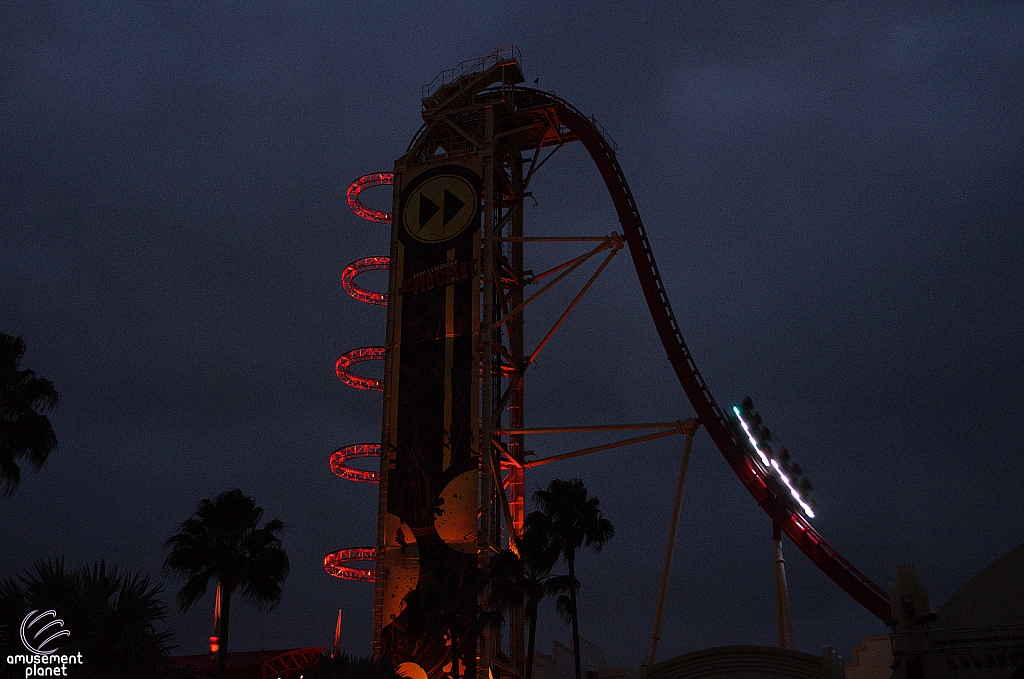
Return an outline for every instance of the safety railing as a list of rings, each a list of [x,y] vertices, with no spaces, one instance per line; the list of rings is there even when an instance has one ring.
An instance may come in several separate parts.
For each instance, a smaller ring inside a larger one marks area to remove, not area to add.
[[[519,48],[515,45],[507,45],[496,49],[488,55],[475,59],[463,61],[453,68],[441,71],[432,81],[422,87],[422,99],[427,99],[443,87],[453,83],[467,75],[484,72],[488,69],[501,63],[514,61],[521,66],[521,58]]]

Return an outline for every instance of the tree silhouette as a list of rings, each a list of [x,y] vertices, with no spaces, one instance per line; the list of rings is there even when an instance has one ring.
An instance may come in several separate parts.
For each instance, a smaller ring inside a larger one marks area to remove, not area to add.
[[[21,481],[19,461],[26,462],[37,472],[58,446],[57,438],[46,413],[58,404],[59,394],[50,380],[36,377],[34,371],[20,367],[27,346],[22,338],[0,333],[0,483],[3,487],[2,495],[11,496]]]
[[[534,496],[539,509],[527,516],[525,524],[528,529],[538,525],[547,536],[549,548],[559,554],[566,561],[569,580],[574,585],[569,587],[569,601],[572,626],[575,673],[576,679],[581,679],[581,670],[577,597],[578,582],[575,576],[576,551],[584,545],[598,552],[614,536],[614,528],[610,521],[602,517],[599,499],[590,496],[582,481],[578,479],[568,480],[552,479],[547,490],[538,490]]]
[[[163,567],[164,574],[185,580],[177,596],[178,605],[184,613],[205,594],[211,580],[219,581],[221,588],[221,621],[218,678],[225,679],[228,647],[231,597],[239,589],[243,598],[261,611],[273,609],[281,600],[283,584],[289,572],[289,562],[278,535],[285,526],[279,519],[270,520],[261,528],[257,527],[263,515],[263,509],[236,488],[221,493],[215,500],[203,499],[194,514],[179,526],[178,532],[167,540],[164,546],[171,548]]]
[[[488,567],[487,580],[490,586],[489,601],[492,610],[502,613],[513,608],[523,608],[528,626],[528,638],[525,673],[525,679],[531,679],[535,652],[536,627],[539,603],[546,596],[558,594],[569,590],[570,582],[568,575],[551,575],[551,570],[559,558],[559,553],[550,547],[544,524],[535,522],[524,530],[523,535],[517,540],[518,554],[513,550],[504,550],[493,558]]]
[[[485,585],[485,574],[476,568],[464,573],[454,564],[442,562],[434,566],[418,584],[416,588],[405,597],[403,613],[408,634],[415,638],[441,640],[447,639],[450,643],[451,679],[459,679],[459,648],[467,637],[476,638],[482,625],[498,624],[499,616],[483,609],[479,601],[481,592]]]
[[[62,560],[39,561],[21,577],[0,580],[0,647],[13,649],[21,647],[19,636],[21,623],[30,612],[54,610],[70,635],[58,646],[60,654],[73,655],[81,652],[86,661],[85,666],[68,665],[68,677],[100,676],[111,679],[127,679],[142,676],[154,676],[169,669],[170,631],[157,631],[157,624],[166,619],[166,606],[160,599],[162,585],[151,585],[148,577],[106,566],[103,561],[69,571]],[[0,677],[15,676],[15,666],[3,664]]]

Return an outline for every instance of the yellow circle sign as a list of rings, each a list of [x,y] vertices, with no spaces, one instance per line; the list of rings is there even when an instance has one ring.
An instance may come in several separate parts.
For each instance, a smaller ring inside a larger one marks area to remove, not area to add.
[[[477,217],[478,197],[473,185],[465,178],[452,174],[442,174],[429,179],[415,189],[406,201],[403,217],[405,230],[414,238],[423,242],[432,243],[445,241],[462,232]]]

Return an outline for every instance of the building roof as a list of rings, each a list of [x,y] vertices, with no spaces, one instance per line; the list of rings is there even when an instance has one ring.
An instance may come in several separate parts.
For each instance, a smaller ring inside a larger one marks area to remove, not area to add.
[[[299,649],[284,649],[282,650],[270,650],[231,652],[227,653],[227,667],[232,668],[236,667],[261,666],[265,662],[275,657]],[[210,660],[209,654],[200,654],[196,655],[172,656],[170,660],[175,668],[191,667],[197,669],[216,668],[218,662]]]
[[[309,647],[305,648],[228,652],[226,665],[229,676],[240,677],[246,676],[262,677],[265,669],[275,674],[282,672],[287,673],[287,669],[296,669],[294,661],[300,658],[308,659],[329,649],[322,647]],[[173,656],[169,659],[175,669],[189,669],[199,676],[215,673],[217,669],[217,662],[210,660],[209,654]],[[290,659],[294,662],[281,662]]]
[[[1005,553],[987,566],[963,586],[937,611],[938,621],[933,627],[960,628],[1005,625],[1024,625],[1024,543]]]

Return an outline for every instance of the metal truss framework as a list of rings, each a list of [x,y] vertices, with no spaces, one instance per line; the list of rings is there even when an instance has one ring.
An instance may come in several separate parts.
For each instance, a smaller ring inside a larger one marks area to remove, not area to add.
[[[496,550],[513,545],[524,521],[524,472],[528,468],[675,434],[692,434],[696,420],[668,423],[534,428],[524,427],[524,373],[625,243],[668,358],[701,423],[762,510],[821,570],[879,618],[888,619],[890,609],[887,594],[842,558],[777,492],[751,460],[749,452],[710,393],[688,351],[672,311],[631,192],[615,157],[615,145],[597,123],[551,93],[516,86],[523,81],[516,52],[511,47],[458,67],[423,89],[423,124],[399,164],[426,164],[475,155],[483,160],[483,222],[481,240],[481,314],[479,355],[482,383],[478,440],[492,443],[481,451],[479,553],[481,567]],[[600,237],[525,237],[522,206],[533,177],[563,145],[579,140],[593,158],[612,197],[624,233]],[[603,252],[608,254],[539,344],[528,353],[524,345],[524,309],[590,259]],[[523,674],[523,613],[513,610],[508,657],[495,629],[486,629],[478,643],[478,679]],[[523,437],[534,434],[616,430],[655,430],[644,435],[528,461]],[[590,251],[536,276],[524,268],[524,244],[572,241],[596,243]],[[354,375],[350,367],[359,361],[383,358],[383,349],[371,347],[350,351],[337,360],[338,378],[354,387],[377,391],[381,381]],[[361,178],[349,193],[349,203],[359,216],[382,223],[390,222],[391,214],[371,210],[357,200],[360,191],[369,186],[387,184],[385,172]],[[325,559],[325,568],[336,576],[367,580],[344,563],[374,557],[370,549],[339,550]],[[366,443],[365,455],[342,448],[332,456],[332,470],[344,478],[371,480],[344,462],[373,454]],[[364,269],[366,259],[353,263],[346,290],[362,302],[386,304],[386,296],[356,288],[351,280]],[[375,594],[374,653],[380,653],[381,590]],[[381,472],[381,513],[386,505],[386,465]],[[543,287],[527,299],[524,286],[544,281]],[[657,643],[657,628],[652,636],[651,658]],[[383,520],[378,523],[378,545],[383,531]],[[677,504],[685,474],[681,470]],[[395,291],[395,275],[392,271],[390,289]]]
[[[424,91],[424,124],[404,156],[410,162],[428,162],[479,153],[484,159],[481,310],[479,357],[482,385],[479,440],[493,443],[481,453],[479,551],[479,565],[483,568],[491,555],[503,548],[515,548],[525,520],[525,469],[678,434],[688,431],[685,422],[524,428],[524,379],[527,370],[624,246],[623,236],[524,236],[523,205],[531,181],[562,146],[576,139],[558,121],[553,107],[528,100],[510,107],[500,94],[522,79],[516,62],[502,58],[500,52],[461,66]],[[524,319],[526,309],[601,253],[605,256],[542,339],[528,352],[524,344]],[[486,629],[478,645],[478,677],[524,676],[524,611],[512,610],[508,656],[495,629]],[[651,430],[655,432],[540,459],[526,460],[524,436],[548,433]],[[590,250],[538,274],[524,269],[525,244],[571,243],[592,244]],[[349,460],[380,456],[380,444],[353,444],[334,451],[329,462],[333,473],[347,480],[380,484],[382,474],[352,467]],[[362,272],[389,269],[390,257],[377,256],[358,259],[343,270],[342,289],[359,302],[387,306],[388,294],[363,289],[353,281]],[[341,549],[324,557],[324,568],[329,575],[350,580],[374,582],[374,571],[347,565],[376,558],[374,548]],[[382,391],[383,381],[356,375],[351,368],[359,362],[384,359],[384,347],[365,347],[346,352],[336,362],[337,377],[347,385],[363,390]],[[365,188],[393,184],[393,173],[377,172],[359,178],[348,188],[348,205],[360,217],[381,224],[391,223],[392,214],[367,207],[358,197]],[[497,78],[502,84],[466,98],[468,80],[493,86]],[[542,286],[527,298],[526,286]],[[375,621],[375,653],[378,642],[379,621]],[[490,68],[484,73],[474,70],[484,63]],[[381,506],[386,502],[382,483]],[[375,619],[379,614],[379,601],[375,606]]]
[[[343,271],[341,278],[342,287],[351,297],[361,302],[383,306],[387,306],[388,294],[367,290],[357,285],[354,280],[357,275],[371,271],[387,271],[390,263],[390,257],[384,256],[372,256],[357,260],[348,265]]]
[[[376,556],[376,549],[372,547],[364,547],[362,548],[351,548],[339,550],[325,556],[324,563],[325,571],[330,575],[344,579],[371,582],[375,582],[375,568],[356,568],[346,565],[353,562],[364,562],[373,561]]]
[[[391,213],[371,208],[360,201],[359,196],[362,191],[375,186],[392,185],[394,177],[392,172],[379,172],[365,175],[352,183],[347,192],[347,202],[350,209],[363,219],[382,224],[390,224],[392,219]]]
[[[356,375],[351,369],[354,365],[365,361],[384,360],[385,354],[385,347],[363,347],[348,351],[340,356],[336,362],[336,374],[339,380],[348,385],[358,389],[379,392],[383,391],[383,380]]]
[[[482,379],[479,440],[492,442],[481,452],[479,550],[480,567],[484,567],[491,554],[505,547],[514,548],[525,519],[525,470],[530,467],[684,432],[680,422],[651,425],[612,425],[601,427],[557,427],[557,431],[594,431],[658,429],[653,433],[538,460],[527,460],[523,437],[543,431],[524,428],[524,375],[625,244],[617,232],[603,237],[524,236],[523,200],[530,196],[530,182],[562,146],[577,139],[560,121],[551,101],[514,87],[523,80],[514,48],[462,65],[423,90],[423,125],[399,163],[420,164],[478,154],[483,160],[483,219],[481,243],[482,293],[479,355]],[[525,309],[602,252],[600,263],[538,344],[528,351],[524,344]],[[478,645],[478,676],[522,676],[524,669],[523,610],[513,610],[507,657],[495,629],[486,629]],[[537,275],[524,268],[524,245],[573,242],[593,244],[589,251]],[[542,285],[538,291],[526,298],[527,285]]]

